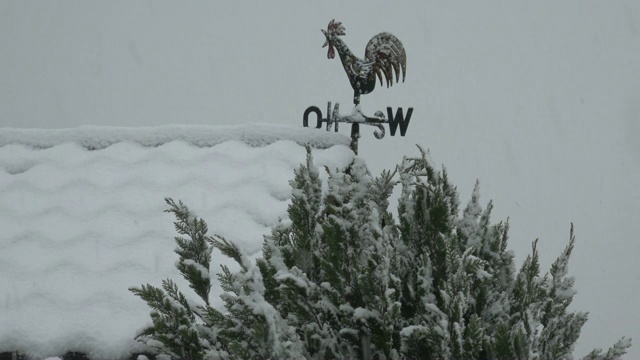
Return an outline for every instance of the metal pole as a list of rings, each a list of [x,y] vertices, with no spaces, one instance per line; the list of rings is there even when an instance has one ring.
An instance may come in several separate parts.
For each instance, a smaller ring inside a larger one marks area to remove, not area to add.
[[[356,155],[358,155],[358,140],[360,136],[359,131],[359,123],[352,123],[351,132],[351,140],[350,147],[355,154]]]

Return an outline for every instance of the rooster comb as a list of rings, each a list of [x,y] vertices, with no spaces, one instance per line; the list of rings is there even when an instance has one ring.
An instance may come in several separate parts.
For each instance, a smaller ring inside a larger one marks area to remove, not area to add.
[[[338,36],[345,35],[345,28],[343,27],[341,22],[336,22],[334,18],[328,25],[327,29],[327,33],[331,35]]]

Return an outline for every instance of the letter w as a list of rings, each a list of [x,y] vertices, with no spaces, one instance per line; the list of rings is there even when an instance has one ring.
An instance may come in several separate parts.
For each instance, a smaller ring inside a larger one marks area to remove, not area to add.
[[[393,112],[391,107],[387,107],[388,118],[390,131],[391,136],[395,136],[396,131],[399,123],[400,127],[400,135],[404,137],[409,124],[413,109],[412,107],[408,108],[406,119],[404,117],[402,108],[398,108],[395,117],[393,116]]]

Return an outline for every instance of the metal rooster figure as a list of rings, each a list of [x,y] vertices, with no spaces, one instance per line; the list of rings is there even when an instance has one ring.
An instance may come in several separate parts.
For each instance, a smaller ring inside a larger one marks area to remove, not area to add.
[[[332,21],[328,24],[327,30],[321,30],[327,39],[322,47],[329,46],[327,57],[333,59],[337,50],[354,92],[354,105],[360,104],[360,94],[369,94],[375,89],[377,75],[382,87],[383,74],[388,88],[393,85],[393,73],[398,83],[401,72],[403,83],[406,75],[406,53],[400,40],[393,35],[385,32],[376,35],[367,43],[364,60],[357,58],[349,49],[339,36],[347,35],[341,22]]]
[[[332,110],[330,101],[327,106],[327,117],[323,118],[319,107],[311,106],[306,109],[303,116],[303,126],[308,127],[309,115],[315,112],[317,119],[316,128],[321,128],[324,121],[328,132],[334,126],[337,133],[339,123],[352,123],[351,134],[351,147],[357,155],[359,132],[359,124],[376,126],[380,131],[374,131],[375,138],[382,139],[385,135],[384,123],[389,124],[391,136],[394,136],[399,124],[401,137],[405,135],[412,114],[413,108],[409,107],[405,117],[401,107],[396,111],[395,116],[391,107],[387,107],[387,116],[381,111],[377,111],[373,117],[364,115],[359,107],[361,95],[370,93],[376,88],[376,76],[382,86],[384,77],[387,87],[393,86],[394,80],[398,84],[401,75],[403,83],[406,75],[406,55],[405,50],[400,40],[393,35],[385,32],[375,35],[366,46],[364,59],[360,59],[354,55],[339,37],[346,34],[345,29],[340,22],[333,20],[328,24],[327,30],[321,30],[326,39],[323,47],[328,47],[328,58],[333,59],[337,51],[354,92],[353,100],[355,107],[350,115],[340,115],[338,102]]]

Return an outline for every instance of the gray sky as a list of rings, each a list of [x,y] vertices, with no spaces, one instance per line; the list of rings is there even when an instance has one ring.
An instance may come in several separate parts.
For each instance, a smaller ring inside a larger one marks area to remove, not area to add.
[[[370,36],[382,31],[392,32],[404,43],[408,59],[406,82],[362,96],[362,110],[369,114],[390,106],[415,107],[407,136],[377,140],[364,128],[359,150],[375,173],[395,165],[403,156],[416,154],[415,143],[430,149],[434,162],[446,164],[452,181],[460,187],[462,204],[466,204],[476,178],[480,178],[483,202],[494,199],[494,221],[511,217],[511,246],[521,261],[537,236],[544,269],[548,266],[568,242],[569,222],[575,222],[577,241],[570,272],[577,275],[575,308],[592,312],[576,354],[583,355],[594,346],[607,347],[624,334],[640,340],[640,316],[635,303],[640,296],[640,277],[636,266],[640,245],[636,224],[640,215],[640,1],[459,1],[355,2],[325,1],[312,4],[296,1],[253,2],[85,1],[0,1],[0,127],[59,128],[87,125],[148,126],[179,124],[287,123],[301,126],[302,113],[309,104],[325,109],[327,101],[340,102],[345,113],[351,110],[352,91],[339,61],[327,59],[320,30],[334,17],[346,27],[345,43],[360,57]],[[636,344],[628,358],[640,358],[640,343]]]

